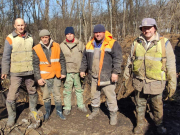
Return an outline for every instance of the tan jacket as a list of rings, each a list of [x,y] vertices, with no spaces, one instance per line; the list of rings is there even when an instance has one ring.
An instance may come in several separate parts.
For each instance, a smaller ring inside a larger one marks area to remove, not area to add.
[[[165,87],[165,85],[166,81],[162,81],[152,80],[149,79],[145,76],[144,78],[140,78],[134,77],[133,80],[133,85],[136,90],[141,91],[143,87],[144,90],[142,91],[146,94],[158,94],[162,93]],[[173,49],[170,42],[168,41],[167,40],[166,50],[166,54],[167,60],[166,64],[167,72],[166,74],[168,79],[168,85],[170,88],[171,89],[175,91],[176,89],[176,68],[175,57]],[[147,43],[142,33],[139,37],[140,38],[138,39],[142,41],[142,44],[146,50],[150,47],[157,41],[158,41],[160,37],[158,33],[156,33],[151,41]],[[134,44],[132,44],[130,57],[128,59],[127,65],[124,72],[124,76],[127,80],[128,79],[130,75],[129,72],[129,65],[133,62],[131,61],[133,54],[134,48]],[[145,72],[145,69],[144,70]]]
[[[66,61],[66,65],[67,73],[78,73],[79,71],[79,70],[81,63],[82,57],[82,53],[85,47],[83,43],[76,38],[75,39],[73,43],[71,43],[66,41],[66,38],[60,45],[61,49],[65,57]]]

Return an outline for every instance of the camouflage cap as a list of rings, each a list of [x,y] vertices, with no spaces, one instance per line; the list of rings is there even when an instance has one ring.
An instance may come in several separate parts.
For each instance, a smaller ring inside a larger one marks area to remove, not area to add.
[[[139,27],[140,30],[142,30],[142,27],[147,26],[155,26],[156,30],[157,29],[157,25],[155,19],[151,18],[144,18],[142,21],[142,23]]]

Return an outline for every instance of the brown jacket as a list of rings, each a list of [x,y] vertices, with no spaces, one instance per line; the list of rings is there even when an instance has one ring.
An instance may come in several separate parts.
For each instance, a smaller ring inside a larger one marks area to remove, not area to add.
[[[165,87],[165,85],[166,81],[151,80],[146,77],[144,78],[135,78],[137,77],[133,78],[133,85],[136,90],[141,91],[143,87],[144,91],[143,89],[144,94],[158,94],[162,93]],[[167,60],[166,64],[168,80],[169,85],[167,86],[171,87],[169,88],[175,91],[176,89],[176,69],[175,56],[171,44],[168,39],[167,44],[165,50],[166,50],[166,54]],[[160,37],[158,33],[155,34],[153,40],[148,43],[146,41],[143,35],[141,34],[138,39],[142,41],[142,44],[146,50],[150,47],[157,41],[160,40]],[[134,48],[134,44],[132,44],[131,53],[130,57],[128,59],[127,65],[124,72],[124,76],[127,80],[130,75],[129,74],[129,68],[128,68],[131,63],[132,63],[131,59],[133,55]],[[144,70],[145,72],[145,69]]]
[[[65,57],[66,61],[66,65],[67,73],[78,73],[79,71],[79,70],[81,63],[82,57],[82,53],[85,47],[83,43],[76,38],[75,39],[73,43],[71,43],[66,41],[66,38],[60,45],[61,49]]]

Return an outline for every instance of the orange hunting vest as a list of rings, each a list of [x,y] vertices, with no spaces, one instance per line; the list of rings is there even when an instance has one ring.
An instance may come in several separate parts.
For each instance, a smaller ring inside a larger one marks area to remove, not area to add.
[[[60,59],[60,47],[58,43],[54,42],[53,43],[51,49],[51,55],[50,59],[51,63],[49,63],[43,50],[41,46],[41,44],[39,44],[32,48],[34,49],[36,53],[39,58],[40,63],[39,63],[41,78],[45,79],[49,79],[54,77],[55,75],[58,78],[60,78],[61,74],[61,66],[59,61]]]

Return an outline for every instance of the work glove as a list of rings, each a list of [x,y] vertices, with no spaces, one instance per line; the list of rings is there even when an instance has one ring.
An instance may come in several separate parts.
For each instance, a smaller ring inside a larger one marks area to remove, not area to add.
[[[166,89],[167,87],[167,92],[166,90],[164,100],[169,100],[167,99],[172,100],[173,100],[172,96],[173,96],[175,92],[176,91],[167,86]]]

